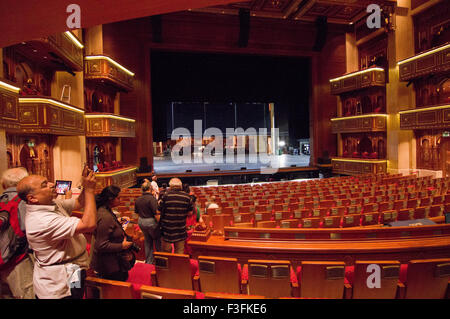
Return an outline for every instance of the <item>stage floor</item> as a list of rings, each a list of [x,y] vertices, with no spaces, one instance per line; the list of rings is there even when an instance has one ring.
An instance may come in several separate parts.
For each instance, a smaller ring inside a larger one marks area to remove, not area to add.
[[[236,163],[236,156],[234,159],[234,163],[225,163],[225,156],[223,159],[223,163],[216,163],[208,164],[203,161],[200,163],[194,163],[194,159],[191,163],[183,163],[177,164],[172,161],[171,157],[154,157],[154,170],[156,174],[179,173],[184,173],[190,169],[193,173],[198,172],[212,172],[216,169],[220,169],[220,171],[233,171],[240,170],[243,166],[248,170],[260,169],[269,166],[265,163],[262,163],[256,155],[250,157],[247,154],[244,163]],[[282,155],[275,156],[271,159],[272,163],[272,167],[281,168],[288,168],[293,166],[291,165],[296,165],[296,167],[305,167],[309,166],[310,156],[301,154],[302,155],[292,155],[284,154]]]

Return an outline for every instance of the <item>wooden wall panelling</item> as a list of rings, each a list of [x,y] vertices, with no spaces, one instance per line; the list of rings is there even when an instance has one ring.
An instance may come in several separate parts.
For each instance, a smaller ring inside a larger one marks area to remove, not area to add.
[[[430,49],[444,44],[450,42],[450,7],[446,1],[443,1],[420,13],[413,17],[414,24],[415,50],[416,54]],[[413,1],[412,5],[420,5],[416,2],[425,2],[422,0],[418,1]]]
[[[19,45],[15,46],[9,47],[3,49],[3,58],[4,78],[12,82],[21,89],[20,95],[36,95],[51,96],[51,83],[53,75],[53,71],[46,69],[43,64],[32,60],[22,54],[18,49]]]
[[[26,135],[10,134],[6,133],[7,140],[8,168],[21,166],[26,168],[29,174],[36,174],[44,176],[50,181],[53,181],[54,177],[53,160],[53,149],[55,141],[55,137],[50,135]]]
[[[418,169],[439,170],[443,170],[443,162],[441,159],[442,136],[443,130],[415,130],[416,139],[417,167]]]

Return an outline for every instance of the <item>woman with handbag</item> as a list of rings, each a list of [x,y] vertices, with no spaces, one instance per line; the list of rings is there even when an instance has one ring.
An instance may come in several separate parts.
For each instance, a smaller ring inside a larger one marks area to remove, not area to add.
[[[130,249],[133,243],[129,241],[120,223],[111,209],[120,204],[119,196],[121,189],[116,186],[112,185],[104,188],[100,194],[96,195],[97,217],[97,227],[94,233],[95,243],[93,246],[93,253],[91,263],[91,267],[97,272],[99,277],[105,279],[124,281],[128,280],[128,273],[135,261],[133,252]]]

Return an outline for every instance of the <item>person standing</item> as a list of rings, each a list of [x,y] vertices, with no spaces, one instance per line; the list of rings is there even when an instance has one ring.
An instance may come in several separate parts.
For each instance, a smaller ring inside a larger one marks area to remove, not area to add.
[[[128,269],[123,269],[121,261],[122,258],[121,253],[129,248],[133,244],[127,240],[122,226],[113,212],[112,208],[118,206],[120,202],[119,196],[121,189],[114,185],[106,186],[96,197],[97,215],[97,227],[94,233],[95,241],[91,263],[91,267],[97,272],[100,278],[112,280],[125,281],[128,279]]]
[[[144,182],[141,187],[142,192],[142,196],[136,199],[135,204],[135,212],[139,215],[138,224],[144,235],[145,241],[145,248],[146,264],[154,264],[153,252],[155,247],[156,251],[161,251],[161,245],[159,221],[160,216],[157,210],[158,206],[157,200],[155,197],[155,193],[150,183]]]
[[[86,273],[88,266],[88,254],[86,248],[86,239],[83,233],[91,233],[96,228],[96,211],[94,195],[96,183],[94,174],[85,167],[82,177],[83,191],[77,199],[68,199],[64,200],[56,199],[57,195],[54,184],[48,181],[46,177],[37,175],[31,175],[22,179],[17,186],[18,196],[27,203],[25,221],[26,234],[30,248],[33,250],[35,259],[33,278],[34,293],[38,299],[60,299],[64,298],[79,299],[83,298]],[[71,216],[72,211],[84,208],[82,219]]]
[[[0,197],[0,202],[6,204],[12,202],[17,201],[16,208],[18,209],[0,212],[0,247],[1,257],[4,264],[0,266],[0,284],[5,282],[8,286],[14,298],[21,299],[35,299],[33,288],[33,261],[28,252],[29,246],[25,234],[25,227],[24,223],[26,210],[26,203],[18,198],[17,187],[18,182],[29,175],[24,167],[18,167],[9,169],[3,172],[1,180],[4,192]],[[8,227],[13,225],[15,220],[20,230],[12,234],[13,227]],[[16,245],[17,249],[13,252],[10,245],[12,240],[17,241]],[[16,236],[20,232],[22,236]]]
[[[193,205],[191,196],[182,190],[182,183],[180,179],[176,178],[172,178],[169,182],[169,189],[164,196],[159,202],[158,210],[160,211],[161,217],[160,221],[162,234],[162,251],[167,252],[172,252],[172,244],[174,247],[174,253],[183,254],[185,243],[187,237],[186,222],[187,217],[193,213]]]

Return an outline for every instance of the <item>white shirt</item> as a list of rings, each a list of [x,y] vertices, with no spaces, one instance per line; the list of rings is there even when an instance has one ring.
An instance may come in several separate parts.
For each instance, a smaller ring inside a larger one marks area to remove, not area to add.
[[[152,180],[151,185],[153,189],[156,194],[156,198],[158,198],[159,193],[159,189],[158,185],[156,181],[153,181]]]
[[[41,299],[56,298],[62,298],[71,295],[68,279],[71,275],[66,269],[70,264],[76,264],[84,269],[88,269],[88,255],[86,249],[86,240],[83,234],[74,234],[80,218],[70,216],[75,203],[75,199],[68,199],[66,200],[55,200],[55,205],[26,205],[26,210],[25,223],[27,238],[30,248],[33,249],[36,260],[33,275],[33,281],[35,294]],[[64,264],[65,261],[71,262]]]

